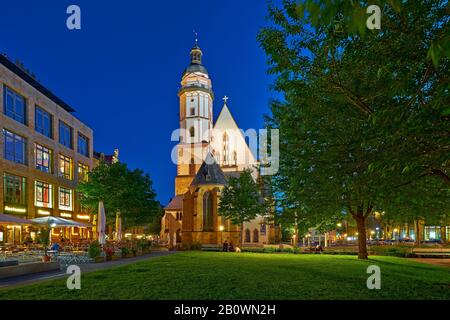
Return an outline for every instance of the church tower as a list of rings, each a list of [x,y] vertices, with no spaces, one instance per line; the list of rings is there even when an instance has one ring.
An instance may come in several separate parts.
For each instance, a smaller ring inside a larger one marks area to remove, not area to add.
[[[213,127],[213,97],[212,84],[207,69],[203,66],[202,61],[203,51],[199,48],[197,38],[190,52],[190,63],[183,73],[181,81],[181,87],[178,93],[180,108],[180,138],[178,149],[177,177],[175,184],[175,194],[178,195],[186,192],[193,178],[202,164],[203,160],[206,158],[211,140],[211,131]]]

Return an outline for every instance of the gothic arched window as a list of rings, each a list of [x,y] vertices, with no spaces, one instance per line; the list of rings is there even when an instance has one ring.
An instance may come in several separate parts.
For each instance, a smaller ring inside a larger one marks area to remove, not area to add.
[[[212,193],[209,191],[204,193],[203,198],[203,231],[213,231],[213,218]]]
[[[195,130],[193,126],[192,127],[191,126],[189,130],[190,134],[190,137],[194,137],[195,135]]]
[[[259,234],[258,229],[255,228],[253,232],[253,242],[259,242]]]
[[[228,165],[229,151],[229,138],[226,132],[223,135],[223,165]]]
[[[245,242],[251,242],[251,233],[249,229],[246,229],[245,232]]]

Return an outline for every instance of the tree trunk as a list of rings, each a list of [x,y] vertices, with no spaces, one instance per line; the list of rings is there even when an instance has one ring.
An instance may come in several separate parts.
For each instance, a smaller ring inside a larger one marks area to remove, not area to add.
[[[368,254],[366,240],[366,218],[362,212],[358,212],[357,214],[353,215],[353,217],[355,220],[357,224],[358,234],[358,258],[361,259],[368,259]]]
[[[241,224],[240,233],[239,245],[242,250],[243,244],[243,230],[244,226],[242,222]]]
[[[416,237],[415,237],[416,239],[415,244],[416,246],[420,246],[421,242],[420,231],[419,221],[417,220],[414,221],[415,229],[415,233]]]

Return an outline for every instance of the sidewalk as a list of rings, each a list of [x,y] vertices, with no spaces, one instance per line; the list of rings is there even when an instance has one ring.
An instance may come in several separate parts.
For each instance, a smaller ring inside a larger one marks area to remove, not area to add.
[[[415,261],[427,264],[430,264],[439,266],[450,267],[450,259],[446,258],[414,258]]]
[[[143,261],[158,257],[176,253],[175,251],[157,251],[145,255],[132,258],[118,260],[106,262],[97,263],[83,264],[79,265],[82,273],[86,273],[109,268],[119,266],[132,264],[141,261]],[[4,279],[0,280],[0,289],[9,288],[17,286],[27,285],[58,278],[67,277],[65,270],[60,270],[62,271],[48,272],[44,273],[27,275],[16,277]]]

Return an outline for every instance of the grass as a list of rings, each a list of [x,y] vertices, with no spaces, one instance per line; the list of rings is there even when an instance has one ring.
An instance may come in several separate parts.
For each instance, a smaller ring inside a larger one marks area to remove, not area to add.
[[[376,256],[367,261],[361,261],[352,256],[273,254],[202,252],[183,252],[172,255],[154,258],[130,265],[111,268],[82,275],[81,282],[81,290],[67,290],[65,278],[21,287],[0,290],[0,299],[450,299],[450,269],[431,265],[426,265],[402,258]],[[366,288],[367,267],[374,264],[381,268],[381,290],[370,290]]]

